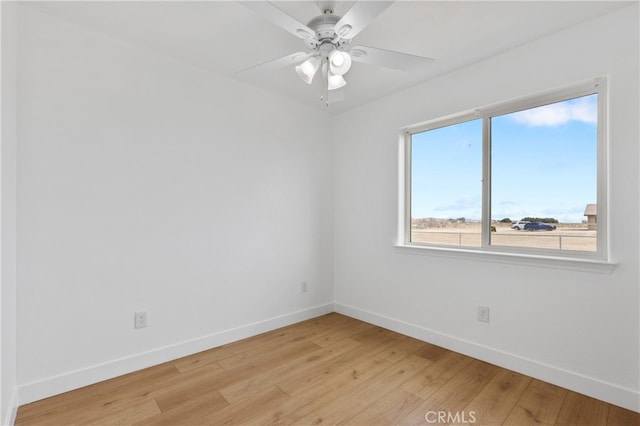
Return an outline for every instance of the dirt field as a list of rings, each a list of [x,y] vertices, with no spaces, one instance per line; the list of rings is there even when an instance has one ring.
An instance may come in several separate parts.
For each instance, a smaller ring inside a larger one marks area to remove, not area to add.
[[[596,230],[586,230],[586,224],[558,224],[556,230],[550,231],[519,231],[511,229],[509,224],[496,224],[496,232],[491,232],[491,245],[496,246],[537,248],[588,251],[596,251]],[[418,229],[412,229],[411,237],[412,242],[458,246],[481,247],[481,231],[479,223],[452,223],[442,227]]]

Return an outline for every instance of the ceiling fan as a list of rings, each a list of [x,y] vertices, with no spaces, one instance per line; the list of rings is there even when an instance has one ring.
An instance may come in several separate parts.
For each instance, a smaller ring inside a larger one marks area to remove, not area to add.
[[[375,65],[403,71],[411,71],[433,62],[430,58],[361,45],[350,45],[353,39],[395,1],[358,1],[341,17],[333,13],[338,0],[316,0],[316,4],[321,11],[320,15],[313,18],[305,25],[268,1],[241,1],[240,3],[303,41],[307,50],[298,52],[245,69],[239,72],[267,71],[294,65],[299,77],[307,84],[311,84],[319,70],[322,77],[322,93],[320,99],[324,105],[329,106],[329,96],[331,92],[331,103],[344,99],[342,89],[347,83],[344,77],[353,62]]]

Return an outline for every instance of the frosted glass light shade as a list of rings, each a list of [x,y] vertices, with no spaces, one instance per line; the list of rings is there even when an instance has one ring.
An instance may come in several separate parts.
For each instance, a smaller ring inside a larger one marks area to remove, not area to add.
[[[306,83],[310,85],[314,77],[321,64],[320,60],[316,57],[311,57],[299,65],[295,67],[296,71],[299,77]]]
[[[328,76],[328,90],[334,90],[342,87],[346,85],[347,84],[342,75],[336,75],[329,71]]]
[[[346,73],[350,69],[351,63],[351,56],[346,52],[338,50],[333,50],[329,56],[329,67],[331,72],[336,75],[342,75]]]

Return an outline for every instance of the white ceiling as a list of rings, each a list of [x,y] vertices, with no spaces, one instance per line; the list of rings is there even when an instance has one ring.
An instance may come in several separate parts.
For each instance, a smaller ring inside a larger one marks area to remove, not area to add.
[[[435,58],[435,62],[425,71],[413,74],[356,63],[346,75],[345,100],[329,106],[329,112],[339,113],[445,73],[630,4],[626,2],[602,1],[493,1],[396,1],[354,39],[354,43]],[[236,74],[240,70],[305,49],[302,41],[262,18],[252,11],[233,1],[211,1],[191,2],[183,1],[137,2],[119,1],[97,2],[65,2],[47,1],[26,3],[31,7],[75,24],[119,38],[212,72],[233,78],[303,103],[323,108],[319,102],[320,88],[315,85],[307,85],[298,78],[293,67],[257,74]],[[273,2],[289,14],[305,24],[319,12],[314,1]],[[335,13],[342,16],[354,2],[346,1],[339,4]]]

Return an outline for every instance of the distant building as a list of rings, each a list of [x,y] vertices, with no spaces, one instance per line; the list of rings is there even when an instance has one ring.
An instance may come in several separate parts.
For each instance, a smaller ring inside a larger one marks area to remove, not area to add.
[[[587,218],[587,229],[592,230],[596,230],[597,228],[597,204],[587,204],[585,209],[584,214]]]

